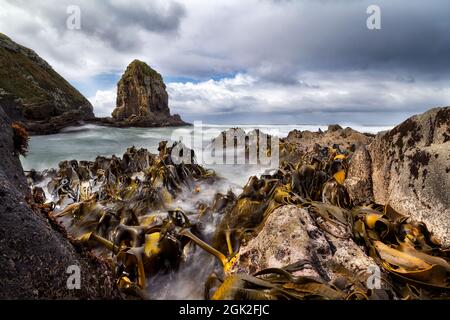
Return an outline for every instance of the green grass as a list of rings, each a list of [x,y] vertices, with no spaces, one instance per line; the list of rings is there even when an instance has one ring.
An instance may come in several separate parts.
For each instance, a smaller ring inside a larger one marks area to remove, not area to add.
[[[59,89],[64,93],[64,96],[69,105],[77,109],[80,105],[88,103],[86,99],[70,84],[56,72],[52,69],[38,65],[28,54],[32,53],[31,50],[21,46],[19,52],[15,52],[7,49],[0,45],[0,87],[9,92],[22,99],[25,107],[36,105],[49,105],[54,104],[51,93]],[[0,33],[0,41],[15,43],[5,35]],[[33,80],[27,78],[27,76],[31,76]],[[60,110],[64,112],[69,110]]]
[[[119,82],[119,86],[123,81],[130,80],[133,76],[133,75],[137,73],[139,74],[140,73],[144,76],[148,76],[152,79],[158,80],[163,83],[163,79],[161,75],[162,74],[160,74],[145,63],[145,62],[135,59],[128,66],[125,72]]]

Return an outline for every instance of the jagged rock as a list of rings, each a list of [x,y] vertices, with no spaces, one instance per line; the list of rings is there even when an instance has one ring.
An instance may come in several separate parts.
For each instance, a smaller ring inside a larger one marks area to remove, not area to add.
[[[317,143],[322,146],[332,146],[337,143],[342,149],[350,149],[353,145],[356,149],[360,146],[369,144],[373,139],[372,135],[359,132],[348,127],[344,129],[337,125],[330,125],[328,129],[324,132],[313,132],[306,130],[305,131],[295,130],[290,131],[286,139],[287,142],[297,144],[299,148],[305,152],[311,152]]]
[[[334,125],[329,125],[328,127],[328,131],[331,132],[341,130],[343,129],[340,125],[336,124],[332,124]]]
[[[372,172],[370,155],[365,145],[359,147],[351,157],[349,169],[344,184],[354,205],[363,205],[368,204],[374,201],[372,187]]]
[[[366,185],[368,178],[366,173],[371,171],[371,176],[374,201],[381,204],[389,204],[395,210],[416,220],[424,222],[427,226],[445,246],[450,246],[450,183],[450,107],[432,109],[422,114],[413,116],[389,131],[380,133],[368,147],[368,153],[364,153],[361,157],[354,157],[349,171],[358,172],[358,167],[367,168],[367,164],[371,162],[371,169],[352,176],[352,184]]]
[[[334,281],[339,277],[338,273],[346,272],[352,274],[364,283],[370,275],[369,267],[376,265],[372,258],[368,257],[360,247],[349,237],[345,239],[335,237],[319,228],[308,210],[292,205],[285,205],[273,211],[266,220],[262,229],[257,236],[249,241],[245,246],[241,246],[239,253],[239,260],[231,271],[235,273],[242,272],[251,274],[266,268],[281,268],[299,262],[307,262],[302,270],[294,271],[294,275],[312,276],[320,278],[325,281]],[[344,237],[346,232],[334,230],[336,235]]]
[[[124,120],[132,116],[147,117],[152,114],[159,114],[167,117],[170,113],[168,105],[168,95],[166,91],[166,87],[160,74],[143,62],[138,60],[133,60],[128,66],[118,84],[117,97],[117,105],[111,116],[118,120]]]
[[[162,76],[142,61],[134,60],[128,66],[125,72],[118,83],[117,96],[117,103],[116,107],[112,113],[112,122],[117,125],[122,126],[143,126],[182,125],[186,125],[178,115],[171,116],[168,104],[168,96]]]
[[[296,163],[306,155],[316,154],[320,153],[319,150],[324,147],[329,147],[338,148],[341,150],[354,150],[362,146],[369,144],[373,139],[373,135],[365,133],[361,133],[348,127],[343,129],[338,125],[330,125],[326,131],[312,132],[308,130],[301,131],[296,129],[289,132],[288,136],[286,138],[280,139],[280,162]]]
[[[30,192],[17,153],[14,149],[13,136],[10,119],[0,107],[0,153],[2,157],[0,164],[0,264],[0,299],[100,299],[107,299],[120,298],[109,268],[99,260],[90,258],[88,253],[80,247],[73,246],[62,233],[56,230],[43,215],[32,210],[26,200]],[[81,288],[71,290],[67,288],[68,275],[67,268],[72,265],[79,266],[81,275]]]
[[[0,94],[0,104],[6,109],[5,105],[11,106],[11,101],[19,99],[16,103],[17,108],[21,109],[21,116],[30,133],[35,134],[44,134],[55,133],[66,126],[75,125],[82,121],[94,118],[93,108],[89,101],[56,72],[52,69],[50,65],[33,51],[16,43],[6,36],[0,33],[0,86],[4,95]],[[5,99],[6,94],[9,98]]]

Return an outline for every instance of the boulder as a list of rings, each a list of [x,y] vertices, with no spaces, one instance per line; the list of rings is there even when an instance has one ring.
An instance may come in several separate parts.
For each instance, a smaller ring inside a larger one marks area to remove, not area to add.
[[[411,117],[391,130],[378,134],[374,140],[368,147],[368,151],[353,157],[349,172],[355,174],[349,174],[350,181],[346,184],[352,186],[361,185],[367,186],[368,180],[372,180],[372,189],[374,201],[381,204],[388,204],[395,210],[416,220],[424,222],[442,244],[448,248],[450,244],[450,107],[432,109],[422,114]],[[370,172],[370,178],[366,175]],[[368,168],[370,162],[370,170]]]
[[[340,237],[339,238],[325,232],[317,226],[316,219],[306,210],[293,205],[285,205],[273,211],[267,218],[261,231],[245,245],[240,248],[238,262],[233,266],[232,273],[248,273],[252,274],[266,268],[281,268],[298,262],[306,263],[304,268],[293,273],[297,276],[311,276],[319,278],[327,282],[332,282],[338,278],[340,273],[356,275],[364,284],[370,275],[369,267],[376,265],[372,258],[368,257],[362,249],[347,235],[345,230],[334,230],[334,234]]]

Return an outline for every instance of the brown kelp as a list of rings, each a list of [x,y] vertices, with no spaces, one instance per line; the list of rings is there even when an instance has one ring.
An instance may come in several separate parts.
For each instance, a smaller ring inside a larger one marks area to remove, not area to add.
[[[28,179],[37,184],[33,188],[34,202],[41,211],[50,211],[52,216],[64,225],[70,237],[85,244],[100,256],[111,261],[116,267],[117,284],[127,292],[140,295],[146,287],[146,277],[161,272],[170,272],[177,269],[182,259],[183,250],[188,242],[197,243],[200,247],[213,254],[225,264],[227,259],[219,252],[204,242],[196,224],[191,222],[188,215],[197,215],[203,220],[207,215],[206,211],[224,209],[228,198],[235,198],[230,190],[226,196],[218,194],[213,204],[198,205],[198,212],[184,212],[174,204],[174,200],[182,193],[195,194],[204,186],[219,181],[214,172],[203,168],[194,162],[184,163],[174,163],[171,150],[178,144],[176,142],[170,148],[164,143],[160,143],[160,154],[156,156],[143,149],[129,148],[122,158],[114,157],[99,157],[94,161],[64,161],[59,164],[59,170],[43,176],[31,171]]]
[[[177,272],[192,244],[217,258],[217,266],[205,283],[205,298],[220,299],[404,299],[447,298],[449,293],[449,261],[448,250],[442,248],[424,224],[397,213],[389,205],[383,206],[371,202],[357,207],[344,186],[355,147],[343,148],[337,144],[321,146],[317,144],[310,150],[305,151],[287,140],[280,140],[281,163],[277,170],[251,177],[238,196],[232,191],[215,194],[211,199],[201,198],[188,211],[178,207],[180,197],[195,198],[206,187],[221,182],[215,173],[195,163],[195,155],[191,149],[180,148],[191,157],[189,163],[174,161],[173,150],[180,150],[178,142],[169,147],[166,141],[159,144],[159,155],[154,155],[143,149],[129,148],[123,157],[99,157],[94,161],[63,161],[58,170],[41,175],[31,171],[29,177],[33,187],[33,194],[36,205],[64,224],[69,235],[93,250],[96,254],[114,265],[118,286],[128,294],[145,298],[149,278],[157,274]],[[274,210],[289,205],[307,210],[315,226],[329,237],[357,243],[381,269],[382,288],[368,288],[362,277],[338,266],[333,266],[336,276],[334,280],[302,274],[302,270],[315,261],[301,261],[281,267],[268,267],[251,274],[237,272],[234,266],[240,262],[239,250],[257,236]],[[212,237],[206,237],[203,229],[205,224],[214,225]]]
[[[356,277],[337,269],[337,273],[341,272],[344,285],[338,290],[334,284],[324,282],[320,279],[298,279],[293,276],[294,270],[288,266],[282,269],[276,268],[260,271],[251,276],[246,274],[233,274],[226,277],[218,277],[216,273],[207,283],[206,297],[216,299],[378,299],[394,298],[401,299],[448,298],[450,291],[448,250],[442,248],[423,223],[418,222],[397,213],[389,205],[381,206],[374,203],[363,206],[354,206],[344,185],[348,168],[354,149],[341,150],[337,144],[332,147],[324,147],[316,146],[312,152],[303,154],[296,163],[284,162],[274,174],[250,178],[242,193],[238,198],[234,207],[227,212],[216,230],[213,245],[226,253],[225,235],[232,234],[233,252],[237,252],[239,245],[244,245],[264,227],[264,222],[274,209],[285,204],[295,205],[307,209],[321,230],[336,238],[351,239],[364,247],[365,251],[384,271],[382,275],[383,289],[379,290],[370,289]],[[211,297],[210,290],[214,283],[219,285]],[[287,151],[295,148],[283,146]]]

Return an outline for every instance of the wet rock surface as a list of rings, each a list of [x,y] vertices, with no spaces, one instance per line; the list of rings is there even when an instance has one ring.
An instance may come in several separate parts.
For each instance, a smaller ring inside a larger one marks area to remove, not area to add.
[[[109,267],[101,261],[90,255],[83,247],[72,245],[63,234],[55,229],[46,217],[31,208],[29,204],[30,194],[14,144],[10,120],[0,107],[0,152],[1,156],[0,169],[0,261],[2,267],[0,271],[0,298],[5,299],[111,299],[120,298],[120,294],[115,287],[113,278]],[[69,275],[66,271],[70,265],[80,266],[81,276],[81,286],[79,290],[69,290],[66,285]]]

